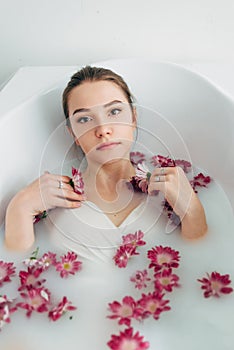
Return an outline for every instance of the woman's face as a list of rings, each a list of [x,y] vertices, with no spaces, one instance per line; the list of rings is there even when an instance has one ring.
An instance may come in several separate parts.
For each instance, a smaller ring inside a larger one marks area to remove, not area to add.
[[[135,112],[133,112],[121,88],[112,82],[106,81],[99,81],[95,82],[85,82],[71,91],[68,102],[69,114],[71,127],[77,143],[82,149],[86,155],[87,160],[91,160],[101,164],[118,159],[128,157],[133,139],[133,132],[136,125],[135,121],[136,119]]]

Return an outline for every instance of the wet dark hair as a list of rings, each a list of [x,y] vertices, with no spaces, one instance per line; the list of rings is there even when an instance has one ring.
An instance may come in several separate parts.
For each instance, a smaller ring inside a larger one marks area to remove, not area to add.
[[[85,82],[108,81],[112,82],[121,88],[130,105],[133,111],[133,101],[134,99],[127,85],[122,77],[111,70],[99,67],[85,66],[80,70],[73,75],[67,85],[63,93],[62,99],[63,107],[64,112],[68,127],[70,125],[69,116],[68,103],[69,97],[72,90],[76,87],[80,85]]]

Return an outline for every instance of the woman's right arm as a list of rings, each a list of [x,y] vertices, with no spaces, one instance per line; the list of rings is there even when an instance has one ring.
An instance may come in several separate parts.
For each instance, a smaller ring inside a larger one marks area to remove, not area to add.
[[[46,173],[39,178],[17,193],[10,202],[7,208],[5,220],[5,247],[12,250],[26,250],[30,248],[34,242],[35,237],[34,234],[34,217],[45,210],[52,209],[56,207],[72,208],[76,208],[81,205],[81,201],[85,199],[82,195],[75,193],[72,187],[69,183],[71,179],[67,176],[56,175],[54,174]],[[59,188],[59,181],[62,181],[63,187]]]

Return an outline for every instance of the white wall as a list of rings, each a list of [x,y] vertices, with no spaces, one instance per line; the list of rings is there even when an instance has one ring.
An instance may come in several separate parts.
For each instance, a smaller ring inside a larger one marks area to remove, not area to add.
[[[234,0],[104,0],[0,0],[0,85],[14,73],[20,66],[35,65],[79,65],[112,58],[137,57],[150,57],[160,61],[164,60],[178,62],[202,61],[217,62],[230,62],[234,60]]]

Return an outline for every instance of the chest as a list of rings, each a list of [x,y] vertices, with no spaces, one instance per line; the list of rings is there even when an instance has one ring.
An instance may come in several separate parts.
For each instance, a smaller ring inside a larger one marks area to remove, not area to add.
[[[92,201],[109,219],[116,227],[119,227],[138,206],[144,201],[145,197],[143,193],[130,193],[126,192],[122,197],[120,195],[118,199],[113,201],[109,200],[103,200],[102,198],[95,196],[93,196]]]

